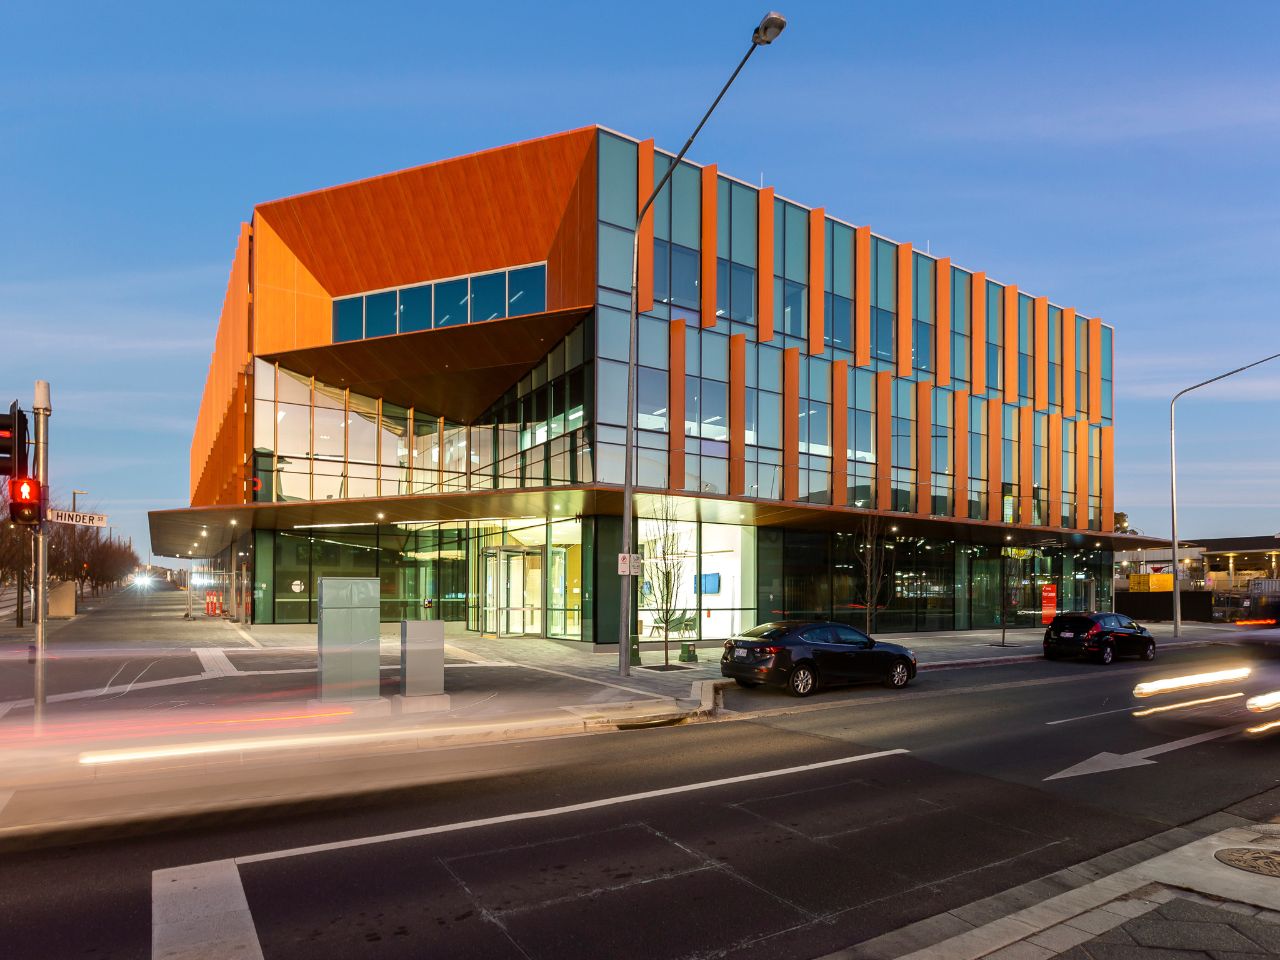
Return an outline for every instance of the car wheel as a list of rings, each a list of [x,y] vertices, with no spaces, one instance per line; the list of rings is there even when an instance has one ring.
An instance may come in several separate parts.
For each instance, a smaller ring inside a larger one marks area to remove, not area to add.
[[[1156,649],[1154,641],[1148,640],[1140,656],[1141,659],[1145,661],[1150,661],[1154,660],[1156,653]]]
[[[1115,655],[1113,646],[1109,644],[1102,647],[1097,656],[1098,662],[1104,665],[1108,665],[1112,663]]]
[[[891,667],[889,672],[884,681],[885,686],[895,689],[900,689],[908,685],[911,678],[909,664],[904,660],[897,660]]]
[[[750,680],[739,678],[735,678],[735,681],[738,686],[745,688],[754,688],[760,685],[759,681]]]
[[[798,697],[806,697],[812,694],[817,686],[817,677],[812,667],[807,664],[799,664],[793,670],[788,681],[788,687],[791,693]]]
[[[1048,648],[1045,648],[1043,653],[1044,659],[1052,661],[1060,659],[1058,653]]]

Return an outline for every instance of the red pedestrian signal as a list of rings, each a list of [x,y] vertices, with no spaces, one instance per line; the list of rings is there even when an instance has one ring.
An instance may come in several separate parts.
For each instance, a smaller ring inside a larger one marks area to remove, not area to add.
[[[11,522],[29,525],[37,524],[42,520],[43,506],[42,489],[39,481],[28,477],[12,477],[9,482],[9,509]]]

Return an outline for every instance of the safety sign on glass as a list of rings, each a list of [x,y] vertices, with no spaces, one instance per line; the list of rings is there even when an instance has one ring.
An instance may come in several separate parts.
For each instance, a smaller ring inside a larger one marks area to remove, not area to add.
[[[642,562],[640,554],[634,554],[618,553],[618,576],[640,576],[642,573]]]

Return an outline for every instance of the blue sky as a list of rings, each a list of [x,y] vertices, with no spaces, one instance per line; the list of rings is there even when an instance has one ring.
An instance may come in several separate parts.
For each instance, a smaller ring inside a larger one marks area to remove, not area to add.
[[[597,121],[676,149],[745,47],[763,7],[753,3],[370,3],[7,4],[0,14],[0,177],[5,215],[0,240],[0,398],[28,401],[35,377],[53,382],[52,470],[56,495],[78,486],[145,550],[147,509],[185,505],[190,436],[238,227],[256,202]],[[774,0],[791,20],[785,35],[753,60],[696,145],[690,157],[827,210],[1116,325],[1117,507],[1149,534],[1168,532],[1167,399],[1175,389],[1280,349],[1275,313],[1280,227],[1280,67],[1274,55],[1280,5],[1264,2],[884,4]],[[1280,531],[1279,362],[1187,399],[1180,408],[1181,530],[1191,537]]]

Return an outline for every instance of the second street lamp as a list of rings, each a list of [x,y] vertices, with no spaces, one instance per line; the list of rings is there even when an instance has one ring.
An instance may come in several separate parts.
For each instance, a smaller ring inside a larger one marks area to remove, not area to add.
[[[753,32],[750,46],[650,195],[639,208],[633,235],[633,262],[628,342],[626,424],[621,554],[627,558],[625,569],[620,563],[620,575],[619,676],[629,676],[631,637],[633,627],[632,596],[634,585],[634,574],[630,561],[633,550],[632,530],[634,519],[634,462],[638,307],[638,282],[640,225],[656,198],[668,182],[703,127],[757,47],[771,44],[785,28],[786,20],[781,14],[771,11],[764,16]],[[683,416],[673,410],[671,418],[673,430],[676,416]]]
[[[1176,639],[1180,634],[1181,615],[1180,610],[1180,587],[1183,576],[1183,570],[1179,565],[1177,523],[1176,449],[1175,408],[1177,400],[1189,392],[1224,379],[1274,359],[1280,358],[1280,354],[1274,354],[1183,389],[1173,396],[1170,403],[1171,524],[1171,566],[1174,578],[1172,603],[1173,611],[1173,634]]]

